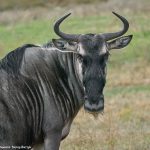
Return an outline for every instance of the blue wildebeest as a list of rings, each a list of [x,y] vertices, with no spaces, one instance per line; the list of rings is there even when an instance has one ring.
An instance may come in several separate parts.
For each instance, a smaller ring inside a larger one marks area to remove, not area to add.
[[[128,45],[132,38],[132,35],[120,37],[127,32],[129,25],[128,21],[123,17],[115,13],[114,13],[123,23],[123,28],[121,31],[113,33],[97,34],[67,34],[60,31],[59,26],[63,20],[71,14],[68,14],[56,21],[54,28],[55,33],[62,39],[54,39],[47,44],[40,46],[29,44],[22,46],[11,52],[2,59],[0,63],[0,140],[0,146],[33,146],[43,142],[45,150],[59,150],[60,141],[68,135],[72,121],[80,109],[84,105],[85,110],[92,113],[98,113],[104,111],[104,99],[103,90],[106,80],[106,65],[109,55],[109,51],[112,49],[119,49]]]

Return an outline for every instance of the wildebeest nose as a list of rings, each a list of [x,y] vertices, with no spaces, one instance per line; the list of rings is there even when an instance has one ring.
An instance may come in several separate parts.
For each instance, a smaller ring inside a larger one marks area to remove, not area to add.
[[[88,101],[88,96],[86,94],[84,97],[85,102],[87,99]]]
[[[102,99],[103,100],[99,100],[96,105],[96,103],[90,103],[89,100],[85,101],[84,106],[85,110],[87,110],[89,112],[102,112],[104,109],[104,100]]]

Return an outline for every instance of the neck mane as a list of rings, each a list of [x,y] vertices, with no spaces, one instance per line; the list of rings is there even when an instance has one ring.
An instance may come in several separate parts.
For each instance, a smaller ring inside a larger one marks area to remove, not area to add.
[[[71,88],[73,93],[74,93],[74,98],[75,96],[77,101],[78,100],[80,105],[84,104],[83,103],[83,89],[81,81],[80,81],[78,73],[77,74],[76,59],[77,59],[76,54],[72,53],[61,53],[59,50],[58,52],[52,42],[49,42],[45,44],[41,47],[44,48],[45,50],[45,48],[49,50],[50,51],[54,51],[55,54],[56,52],[58,57],[59,63],[62,67],[66,73],[70,87]]]
[[[48,91],[48,93],[52,93],[54,100],[56,103],[58,110],[61,110],[60,114],[65,114],[65,116],[63,117],[70,116],[75,117],[79,110],[82,106],[84,102],[83,99],[83,89],[81,83],[81,82],[78,76],[75,62],[76,60],[76,55],[72,53],[62,53],[56,50],[52,43],[50,42],[40,47],[36,47],[28,48],[25,52],[25,54],[22,61],[21,69],[21,74],[29,78],[32,78],[37,81],[38,84],[41,89],[41,91]],[[63,108],[62,110],[62,106],[63,104]]]

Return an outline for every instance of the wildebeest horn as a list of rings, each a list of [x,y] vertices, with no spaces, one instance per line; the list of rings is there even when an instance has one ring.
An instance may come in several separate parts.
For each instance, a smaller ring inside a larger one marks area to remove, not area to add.
[[[60,25],[64,20],[65,19],[70,15],[72,14],[70,13],[68,14],[67,14],[56,21],[54,25],[54,30],[57,35],[66,40],[77,42],[80,35],[74,34],[67,34],[60,31],[59,27]]]
[[[114,39],[121,36],[126,33],[129,27],[129,23],[128,22],[125,18],[114,12],[111,12],[118,17],[123,23],[123,25],[124,25],[122,30],[118,32],[112,33],[105,33],[103,34],[105,38],[107,41],[110,40]]]

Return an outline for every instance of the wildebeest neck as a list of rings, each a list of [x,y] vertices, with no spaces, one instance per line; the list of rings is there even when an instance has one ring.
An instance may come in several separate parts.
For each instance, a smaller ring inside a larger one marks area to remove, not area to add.
[[[57,109],[63,117],[64,118],[66,118],[66,116],[75,116],[83,103],[83,98],[82,91],[83,91],[78,79],[78,77],[76,73],[74,61],[74,54],[63,54],[59,52],[52,50],[51,47],[44,49],[40,47],[36,48],[30,48],[26,50],[22,64],[21,70],[20,70],[23,75],[33,79],[37,81],[38,84],[42,91],[46,92],[55,99],[54,102],[56,102]]]

